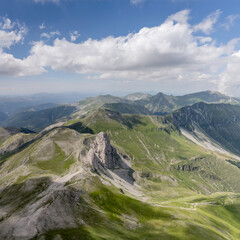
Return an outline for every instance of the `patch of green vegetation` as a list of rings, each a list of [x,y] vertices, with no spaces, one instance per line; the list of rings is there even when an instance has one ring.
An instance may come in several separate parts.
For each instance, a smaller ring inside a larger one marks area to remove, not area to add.
[[[123,103],[107,103],[103,105],[103,108],[106,108],[115,111],[125,114],[150,114],[150,111],[149,111],[143,106],[135,104]]]
[[[74,163],[74,158],[73,156],[69,156],[67,157],[60,147],[55,143],[54,142],[55,148],[55,153],[53,158],[48,160],[42,161],[38,161],[35,163],[37,167],[38,167],[43,170],[50,171],[55,174],[61,174],[67,170],[68,170],[71,164]]]
[[[227,161],[240,169],[240,162],[229,160],[227,160]]]
[[[107,212],[112,214],[116,214],[119,215],[124,213],[127,214],[131,214],[140,216],[141,220],[141,222],[144,222],[151,219],[151,220],[160,218],[163,219],[170,219],[171,215],[164,213],[161,211],[159,211],[153,207],[138,200],[129,197],[122,194],[119,194],[111,192],[110,190],[105,188],[101,188],[101,189],[90,194],[90,195],[95,203],[96,204],[101,208]]]
[[[48,188],[51,182],[49,178],[43,177],[45,178],[31,179],[30,179],[24,182],[11,185],[7,187],[2,191],[0,193],[0,205],[1,207],[8,206],[10,202],[11,204],[8,213],[9,216],[14,212],[24,207],[32,201],[35,200],[40,193]]]
[[[81,133],[88,133],[93,134],[93,130],[92,129],[88,127],[83,125],[82,123],[78,121],[79,122],[76,122],[68,126],[68,128],[73,129],[78,132]]]
[[[68,240],[91,240],[92,238],[90,234],[90,233],[87,232],[86,227],[82,226],[77,227],[79,228],[73,229],[62,229],[49,231],[45,234],[41,236],[40,238],[38,237],[37,237],[33,239],[41,239],[44,235],[44,239],[47,240],[55,240],[57,236],[58,236],[62,237],[59,239]]]
[[[222,158],[188,140],[168,121],[163,117],[154,116],[124,115],[116,113],[114,118],[103,110],[99,110],[98,112],[82,119],[83,123],[92,129],[96,133],[103,131],[107,133],[110,137],[112,144],[122,151],[131,158],[132,168],[138,173],[151,173],[150,177],[139,179],[139,183],[147,191],[151,189],[159,190],[157,192],[149,193],[157,198],[166,198],[172,194],[178,197],[187,193],[192,195],[193,191],[207,194],[218,191],[240,191],[240,187],[238,183],[239,179],[239,170],[234,168]],[[198,171],[183,171],[177,170],[177,166],[184,166],[193,166]],[[127,119],[132,125],[123,124],[123,119]]]

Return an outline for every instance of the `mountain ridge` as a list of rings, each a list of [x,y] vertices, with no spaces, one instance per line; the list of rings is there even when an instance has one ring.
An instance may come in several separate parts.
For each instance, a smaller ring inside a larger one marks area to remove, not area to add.
[[[206,98],[206,102],[215,103],[223,102],[238,105],[240,102],[237,98],[232,98],[216,92],[206,91],[180,96],[173,96],[160,93],[153,96],[147,96],[143,94],[144,98],[140,100],[132,101],[124,98],[107,95],[102,95],[95,97],[87,98],[81,101],[72,104],[62,105],[52,108],[36,111],[21,112],[6,119],[2,124],[2,126],[16,126],[28,128],[34,131],[40,131],[49,125],[60,122],[77,118],[87,114],[101,107],[105,107],[114,110],[124,113],[135,114],[165,115],[184,106],[193,104],[201,101]]]
[[[200,103],[180,109],[166,116],[121,113],[99,104],[97,108],[92,106],[96,103],[90,100],[90,110],[80,116],[74,107],[74,112],[71,118],[67,117],[65,122],[49,126],[38,134],[32,133],[28,143],[14,153],[3,158],[3,163],[0,168],[0,237],[4,239],[60,239],[67,240],[76,238],[81,239],[139,239],[143,238],[148,239],[211,239],[222,240],[230,237],[237,240],[240,236],[239,228],[240,224],[238,216],[240,212],[238,208],[240,193],[240,170],[237,166],[239,162],[234,156],[204,148],[190,140],[182,134],[180,129],[182,125],[190,124],[188,131],[192,129],[192,122],[200,119],[199,124],[204,123],[206,117],[217,117],[216,113],[211,115],[207,111],[215,111],[226,110],[225,118],[229,117],[228,112],[240,107],[233,105]],[[196,109],[195,116],[188,123],[189,113]],[[206,113],[204,119],[197,117],[204,109]],[[229,121],[236,123],[237,118],[230,116]],[[20,134],[28,136],[28,132]],[[214,130],[217,123],[213,122]],[[128,104],[120,102],[115,104]]]

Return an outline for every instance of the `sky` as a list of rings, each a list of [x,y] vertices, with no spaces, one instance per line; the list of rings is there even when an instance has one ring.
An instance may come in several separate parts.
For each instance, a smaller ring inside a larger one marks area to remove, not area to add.
[[[56,93],[61,92],[75,92],[122,95],[134,92],[146,92],[153,93],[162,92],[177,95],[200,91],[209,90],[219,91],[225,94],[240,97],[240,0],[89,0],[0,0],[0,95],[18,95],[42,92]]]

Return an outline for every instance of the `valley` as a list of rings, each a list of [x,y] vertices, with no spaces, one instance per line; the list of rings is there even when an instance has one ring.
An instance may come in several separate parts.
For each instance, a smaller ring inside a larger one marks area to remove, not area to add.
[[[15,128],[2,127],[0,133],[1,139],[0,152],[1,156],[0,175],[0,239],[154,239],[240,239],[240,191],[239,146],[240,106],[235,102],[230,104],[214,97],[208,99],[221,102],[191,102],[176,110],[172,109],[169,114],[162,116],[153,113],[146,103],[143,108],[138,102],[141,96],[145,98],[150,96],[137,94],[137,100],[131,95],[132,100],[109,96],[93,97],[64,108],[64,114],[54,108],[52,122],[41,117],[46,115],[37,111],[32,115],[26,115],[28,122],[19,121]],[[42,120],[41,124],[35,119]],[[53,110],[47,110],[49,114]]]

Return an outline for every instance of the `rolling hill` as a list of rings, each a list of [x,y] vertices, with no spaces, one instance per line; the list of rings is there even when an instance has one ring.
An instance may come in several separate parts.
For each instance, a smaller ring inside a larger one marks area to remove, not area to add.
[[[11,126],[24,127],[39,132],[49,125],[77,118],[87,114],[101,107],[117,111],[121,113],[136,114],[165,115],[184,106],[188,106],[201,101],[208,103],[230,103],[234,105],[238,105],[240,101],[239,99],[226,96],[217,92],[206,91],[206,92],[195,93],[182,96],[172,96],[159,93],[157,95],[153,96],[141,93],[131,94],[123,98],[107,95],[103,95],[95,97],[87,98],[81,101],[71,104],[62,105],[46,109],[38,110],[38,106],[25,109],[25,111],[14,114],[8,117],[3,117],[3,121],[1,122],[1,126]],[[45,104],[39,106],[45,108]]]
[[[2,154],[2,164],[0,170],[0,238],[7,239],[121,239],[234,239],[240,239],[239,203],[240,195],[240,169],[231,162],[239,163],[238,159],[227,150],[223,153],[202,147],[183,135],[181,131],[182,127],[190,133],[195,122],[204,129],[205,120],[216,132],[220,123],[225,124],[231,123],[236,124],[238,118],[231,115],[238,106],[219,104],[199,104],[183,108],[166,117],[140,114],[124,114],[102,106],[76,118],[68,121],[62,126],[53,126],[38,134],[26,132],[20,132],[25,136],[31,136],[25,145],[6,155]],[[225,111],[218,119],[215,115],[221,111]],[[226,136],[220,130],[219,134],[223,140]],[[6,137],[6,141],[17,134]]]

